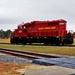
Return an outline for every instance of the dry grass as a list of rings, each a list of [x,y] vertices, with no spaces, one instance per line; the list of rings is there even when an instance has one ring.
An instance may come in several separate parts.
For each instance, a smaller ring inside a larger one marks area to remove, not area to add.
[[[0,75],[20,75],[20,72],[17,72],[16,70],[21,68],[25,68],[23,67],[27,65],[19,64],[13,63],[15,64],[8,63],[0,62],[1,66],[0,64]]]
[[[1,39],[0,37],[0,43],[10,43],[10,38],[6,39]]]
[[[74,39],[74,44],[75,42],[75,37]]]

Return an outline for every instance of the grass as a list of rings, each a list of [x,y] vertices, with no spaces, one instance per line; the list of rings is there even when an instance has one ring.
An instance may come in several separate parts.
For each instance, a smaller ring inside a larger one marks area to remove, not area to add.
[[[57,54],[64,55],[75,56],[75,48],[73,47],[63,47],[49,46],[32,46],[24,45],[26,46],[20,45],[0,45],[0,48],[6,48],[20,50],[27,51],[31,51],[44,53]]]
[[[8,43],[10,43],[9,40],[6,40],[6,41],[1,44],[0,43],[0,48],[7,48],[20,50],[27,51],[31,51],[45,53],[55,54],[64,55],[75,56],[75,47],[69,47],[55,46],[46,46],[32,45],[12,45]],[[3,43],[7,43],[8,44],[3,44]],[[73,44],[74,46],[75,44],[75,43]],[[0,40],[0,42],[1,42],[1,41]]]

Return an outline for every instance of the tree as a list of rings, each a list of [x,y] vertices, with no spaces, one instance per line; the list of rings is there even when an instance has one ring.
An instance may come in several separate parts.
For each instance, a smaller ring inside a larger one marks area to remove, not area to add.
[[[4,32],[2,28],[0,31],[0,38],[4,38]]]
[[[2,28],[0,31],[0,38],[9,38],[11,33],[13,32],[10,30],[4,31]]]
[[[13,32],[11,30],[7,30],[5,33],[5,37],[8,38],[11,36],[9,35]]]

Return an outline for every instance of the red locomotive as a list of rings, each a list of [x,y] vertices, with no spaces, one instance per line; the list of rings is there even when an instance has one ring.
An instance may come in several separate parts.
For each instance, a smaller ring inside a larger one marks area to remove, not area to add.
[[[11,38],[10,42],[13,44],[20,44],[18,43],[23,44],[30,43],[28,44],[35,43],[44,43],[46,45],[51,44],[52,45],[56,44],[54,45],[58,45],[63,44],[61,45],[68,44],[72,44],[73,42],[73,37],[72,33],[68,32],[70,33],[67,33],[66,26],[67,21],[66,21],[62,19],[58,20],[46,21],[34,21],[27,23],[23,23],[19,25],[18,26],[16,30],[15,28],[15,30],[11,36]]]

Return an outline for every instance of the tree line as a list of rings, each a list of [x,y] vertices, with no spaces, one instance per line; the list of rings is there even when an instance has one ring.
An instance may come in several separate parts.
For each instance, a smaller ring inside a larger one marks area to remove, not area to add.
[[[7,30],[5,31],[2,29],[0,29],[0,38],[10,38],[10,36],[12,32],[11,30]]]

